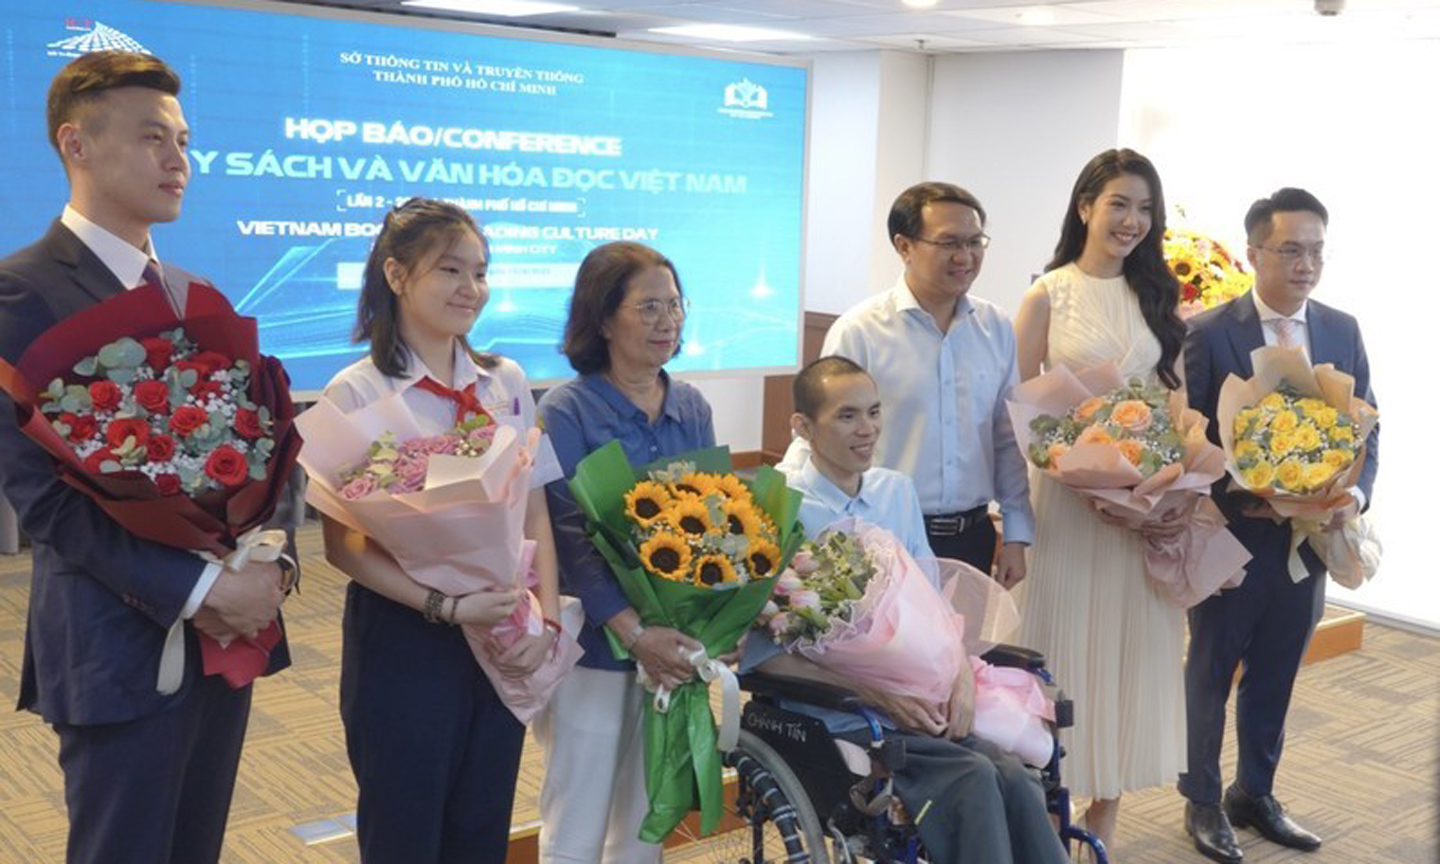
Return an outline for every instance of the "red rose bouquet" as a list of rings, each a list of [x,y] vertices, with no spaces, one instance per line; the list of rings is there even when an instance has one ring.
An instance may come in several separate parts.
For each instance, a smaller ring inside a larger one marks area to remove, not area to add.
[[[37,338],[13,368],[0,360],[0,384],[15,402],[22,430],[56,459],[62,480],[92,498],[109,516],[140,538],[195,552],[238,569],[247,560],[276,560],[284,543],[283,535],[258,530],[272,514],[301,446],[285,374],[278,360],[259,355],[256,321],[238,315],[223,296],[209,285],[191,283],[184,317],[178,320],[162,288],[150,284],[116,296],[64,319]],[[232,686],[241,687],[262,673],[282,635],[278,620],[256,637],[224,646],[200,635],[205,674],[224,674]],[[166,644],[157,689],[169,693],[178,687],[183,666],[183,629],[178,621]]]

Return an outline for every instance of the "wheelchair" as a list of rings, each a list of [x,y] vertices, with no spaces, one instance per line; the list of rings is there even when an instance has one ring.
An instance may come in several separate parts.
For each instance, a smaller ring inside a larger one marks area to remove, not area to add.
[[[737,788],[731,814],[743,826],[712,845],[704,860],[716,864],[852,864],[871,861],[881,864],[915,864],[926,860],[917,832],[885,778],[904,762],[903,740],[886,740],[876,715],[850,693],[811,681],[753,673],[741,677],[741,687],[752,695],[743,712],[738,746],[726,756],[726,764],[737,774]],[[1040,773],[1049,808],[1067,852],[1077,843],[1091,849],[1096,864],[1109,864],[1104,847],[1096,836],[1070,823],[1069,793],[1061,783],[1059,765],[1064,751],[1057,740],[1050,762]],[[781,699],[860,714],[870,726],[871,744],[867,749],[832,736],[820,720],[778,707]],[[1073,706],[1054,686],[1039,653],[1012,646],[998,646],[983,658],[995,665],[1023,668],[1040,677],[1056,700],[1056,729],[1073,725]]]

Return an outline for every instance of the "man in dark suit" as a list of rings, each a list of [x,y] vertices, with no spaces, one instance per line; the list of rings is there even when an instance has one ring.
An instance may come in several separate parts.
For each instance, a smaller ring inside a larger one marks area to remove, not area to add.
[[[1215,500],[1230,521],[1230,528],[1252,554],[1242,586],[1208,598],[1189,611],[1190,641],[1186,667],[1188,771],[1180,776],[1179,790],[1187,798],[1186,827],[1200,853],[1229,864],[1243,859],[1232,827],[1254,827],[1269,841],[1309,852],[1320,847],[1321,839],[1292,820],[1273,796],[1273,782],[1283,746],[1285,719],[1300,661],[1324,607],[1325,570],[1306,542],[1299,550],[1309,575],[1297,583],[1288,569],[1292,525],[1258,497],[1229,489],[1224,479],[1214,487]],[[1254,203],[1245,217],[1249,260],[1256,272],[1254,291],[1194,318],[1184,349],[1190,406],[1214,418],[1221,385],[1230,374],[1251,378],[1251,351],[1265,345],[1294,345],[1304,349],[1313,364],[1330,363],[1355,378],[1355,394],[1374,405],[1368,360],[1355,318],[1308,298],[1321,276],[1328,214],[1321,202],[1303,189],[1286,188]],[[1219,761],[1227,702],[1235,669],[1244,664],[1237,697],[1236,725],[1239,756],[1236,782],[1222,794]],[[1333,516],[1333,525],[1356,514],[1369,501],[1378,463],[1378,426],[1368,439],[1363,472],[1348,504]],[[1212,422],[1210,436],[1218,441],[1218,431]]]
[[[70,823],[67,862],[193,863],[218,861],[250,705],[251,687],[232,689],[218,676],[201,676],[195,629],[224,640],[253,635],[277,618],[283,596],[281,571],[274,563],[253,563],[239,571],[224,570],[185,551],[137,539],[111,520],[89,498],[61,482],[52,459],[19,431],[13,403],[0,393],[0,486],[17,511],[33,547],[33,572],[19,708],[37,711],[57,731]],[[0,261],[0,356],[14,363],[37,336],[67,316],[161,274],[149,227],[177,218],[190,172],[185,150],[189,133],[177,97],[181,82],[163,62],[146,54],[100,52],[79,57],[58,74],[48,94],[49,137],[60,156],[70,184],[70,203],[42,240]],[[190,650],[178,689],[157,686],[162,649],[171,626],[181,622]],[[271,654],[271,672],[289,663],[283,641]],[[187,285],[172,272],[168,285]]]

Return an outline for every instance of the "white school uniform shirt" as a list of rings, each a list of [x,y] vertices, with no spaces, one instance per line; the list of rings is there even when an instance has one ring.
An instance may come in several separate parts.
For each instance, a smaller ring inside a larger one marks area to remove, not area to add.
[[[147,249],[142,250],[88,219],[67,204],[59,221],[76,236],[105,265],[128,291],[144,284],[143,276],[145,267],[152,258],[159,262],[152,239],[147,238]],[[205,567],[180,612],[180,620],[190,619],[196,614],[223,569],[220,564],[210,563]]]
[[[453,400],[415,387],[426,376],[446,385],[439,376],[434,375],[412,352],[405,375],[390,377],[380,372],[368,356],[339,372],[325,388],[322,397],[330,400],[343,411],[351,412],[385,396],[399,393],[427,434],[442,434],[455,426],[456,406]],[[502,357],[494,368],[486,369],[478,365],[457,340],[455,344],[454,379],[447,386],[462,390],[472,382],[476,384],[475,395],[497,423],[513,427],[523,438],[536,423],[536,407],[527,377],[519,365],[512,360]],[[542,434],[534,456],[535,462],[529,487],[536,489],[564,476],[548,437]]]

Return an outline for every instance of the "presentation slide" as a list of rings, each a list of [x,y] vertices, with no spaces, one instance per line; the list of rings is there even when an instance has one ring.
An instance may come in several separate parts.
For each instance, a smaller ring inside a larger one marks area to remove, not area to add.
[[[145,50],[166,60],[183,77],[182,105],[191,129],[192,178],[180,220],[153,231],[159,257],[213,280],[242,313],[258,317],[263,350],[283,358],[297,391],[318,391],[340,369],[364,353],[351,337],[364,262],[387,209],[417,194],[464,205],[484,227],[491,247],[490,300],[471,335],[474,346],[516,359],[536,382],[574,374],[558,348],[576,268],[588,250],[611,240],[635,240],[655,247],[674,260],[692,309],[672,371],[769,369],[794,365],[799,341],[806,79],[804,66],[647,51],[603,45],[414,26],[395,16],[383,23],[263,10],[132,0],[63,0],[55,3],[10,4],[2,24],[7,62],[0,72],[5,150],[0,166],[0,255],[32,243],[58,215],[67,197],[62,170],[45,134],[44,97],[53,75],[74,56],[105,49]]]

